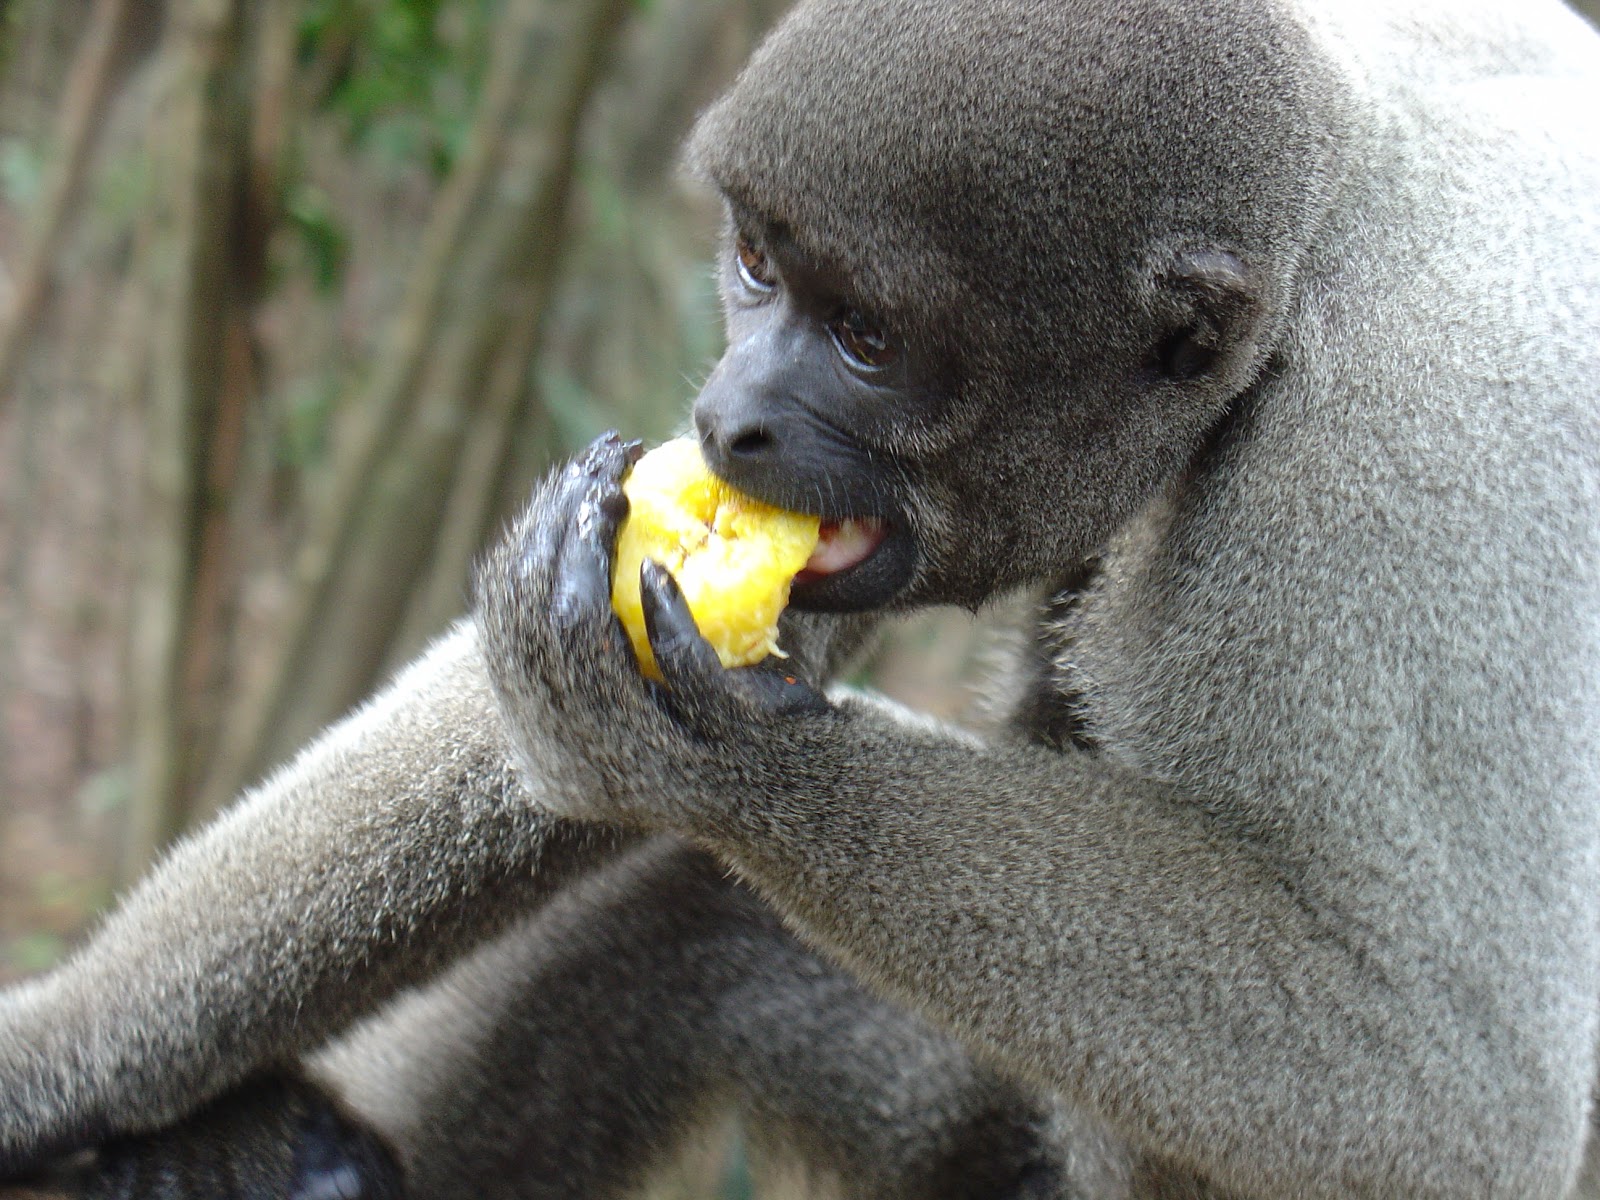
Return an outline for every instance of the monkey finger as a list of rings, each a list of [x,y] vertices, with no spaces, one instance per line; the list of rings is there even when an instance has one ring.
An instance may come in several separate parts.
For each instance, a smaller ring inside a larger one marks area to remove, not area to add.
[[[665,566],[647,557],[640,565],[640,595],[646,631],[655,660],[667,685],[670,702],[685,715],[703,715],[729,702],[727,672],[710,643],[701,635],[679,585]]]
[[[631,672],[636,669],[636,659],[620,619],[611,605],[611,571],[610,546],[615,536],[614,532],[597,534],[592,527],[600,522],[583,518],[594,515],[587,509],[580,513],[579,526],[565,544],[557,569],[550,611],[552,623],[566,641],[569,651],[597,645],[612,663]]]
[[[593,441],[570,465],[568,475],[575,487],[586,483],[604,488],[618,488],[622,478],[628,470],[642,455],[642,443],[637,440],[624,440],[614,431],[609,431]]]
[[[616,434],[608,434],[592,444],[563,477],[564,488],[571,496],[569,523],[555,568],[550,614],[560,629],[572,630],[598,621],[612,641],[611,627],[617,625],[610,606],[611,559],[619,525],[628,512],[628,502],[621,489],[620,479],[639,449],[639,442],[623,442]]]
[[[668,684],[671,701],[701,716],[716,706],[772,716],[795,716],[828,710],[828,700],[780,662],[771,659],[751,667],[726,669],[699,630],[675,580],[661,564],[646,560],[641,566],[641,597],[647,631],[658,666]]]

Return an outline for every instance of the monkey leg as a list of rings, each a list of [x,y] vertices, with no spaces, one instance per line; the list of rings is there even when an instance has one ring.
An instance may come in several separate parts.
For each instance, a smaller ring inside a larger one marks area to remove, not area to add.
[[[978,1068],[955,1043],[816,960],[779,927],[768,910],[706,858],[662,839],[573,885],[541,914],[524,919],[428,985],[395,1001],[314,1059],[311,1076],[258,1074],[170,1128],[116,1139],[39,1181],[39,1196],[75,1200],[427,1200],[618,1196],[635,1192],[700,1133],[735,1111],[742,1116],[763,1194],[918,1200],[1175,1197],[1202,1194],[1152,1188],[1104,1132]]]
[[[564,880],[616,850],[623,836],[601,828],[563,823],[541,812],[538,798],[514,773],[471,626],[463,625],[441,640],[372,702],[330,729],[297,758],[205,829],[180,844],[125,900],[88,944],[59,968],[0,996],[0,1179],[73,1149],[166,1126],[267,1063],[292,1059],[374,1009],[401,987],[428,976],[460,952],[505,927]]]
[[[803,1184],[805,1195],[917,1200],[1122,1194],[1110,1186],[1119,1165],[1097,1140],[1072,1147],[1078,1177],[1095,1181],[1080,1192],[1069,1186],[1060,1134],[1067,1128],[1050,1106],[980,1069],[955,1043],[817,960],[780,927],[769,910],[705,856],[662,839],[573,884],[540,913],[335,1045],[316,1065],[360,1114],[399,1147],[411,1195],[429,1200],[600,1197],[631,1194],[697,1135],[734,1110],[744,1118],[756,1171]]]

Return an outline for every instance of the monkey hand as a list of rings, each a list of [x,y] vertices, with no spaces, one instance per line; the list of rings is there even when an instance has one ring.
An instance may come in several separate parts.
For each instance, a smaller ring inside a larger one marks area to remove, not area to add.
[[[345,1113],[331,1097],[299,1075],[258,1074],[175,1125],[153,1132],[113,1139],[20,1182],[16,1194],[50,1200],[117,1200],[159,1196],[179,1200],[336,1200],[397,1200],[402,1193],[401,1175],[392,1151],[375,1135]],[[14,1192],[0,1183],[0,1195]]]
[[[547,479],[504,541],[489,557],[478,574],[476,614],[486,663],[524,769],[541,778],[547,797],[566,815],[654,826],[684,824],[684,806],[702,802],[709,784],[747,759],[752,743],[782,739],[775,727],[830,711],[829,703],[780,660],[727,670],[698,630],[668,571],[649,560],[641,566],[641,595],[647,630],[665,684],[645,679],[611,604],[612,561],[617,532],[628,506],[619,482],[640,451],[613,434],[601,438],[573,463]]]

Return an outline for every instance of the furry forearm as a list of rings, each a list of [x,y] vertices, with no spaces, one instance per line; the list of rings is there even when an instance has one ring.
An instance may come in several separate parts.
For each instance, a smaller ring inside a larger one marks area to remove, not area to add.
[[[442,640],[375,700],[339,724],[210,826],[179,845],[123,902],[85,948],[57,970],[0,998],[0,1176],[40,1157],[105,1136],[158,1126],[229,1085],[260,1064],[306,1050],[441,964],[441,957],[500,929],[566,877],[618,848],[621,836],[603,828],[565,824],[547,816],[512,771],[471,626],[462,626]]]
[[[1341,924],[1335,909],[1308,901],[1292,871],[1161,785],[1086,754],[985,744],[857,702],[795,725],[780,745],[749,745],[748,755],[779,758],[788,781],[781,797],[740,793],[737,777],[761,780],[779,777],[778,761],[734,772],[704,786],[707,795],[732,791],[685,820],[813,939],[858,974],[984,1047],[1014,1071],[1088,1100],[1135,1136],[1136,1143],[1180,1148],[1210,1179],[1248,1195],[1554,1196],[1563,1194],[1581,1144],[1586,1085],[1582,1047],[1548,1044],[1549,1029],[1513,1027],[1532,999],[1516,973],[1496,980],[1453,958],[1449,946],[1398,919],[1392,931],[1379,935]],[[1396,911],[1428,900],[1399,875],[1388,885]],[[1567,1052],[1568,1071],[1548,1069]]]

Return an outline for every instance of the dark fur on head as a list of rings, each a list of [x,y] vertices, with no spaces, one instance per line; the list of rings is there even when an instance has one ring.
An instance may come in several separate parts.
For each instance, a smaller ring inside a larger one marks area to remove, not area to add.
[[[978,602],[997,589],[1060,570],[1090,551],[1162,481],[1180,470],[1208,427],[1263,366],[1292,298],[1297,259],[1319,217],[1329,173],[1332,76],[1299,28],[1269,5],[947,0],[823,0],[800,7],[767,41],[726,96],[703,117],[688,147],[691,168],[852,282],[858,303],[939,363],[938,434],[899,456],[917,497],[910,505],[927,561],[913,597]],[[849,36],[854,53],[835,53],[840,36]],[[1031,461],[1018,461],[1018,445],[1035,447]],[[1004,462],[981,451],[1003,445]]]

